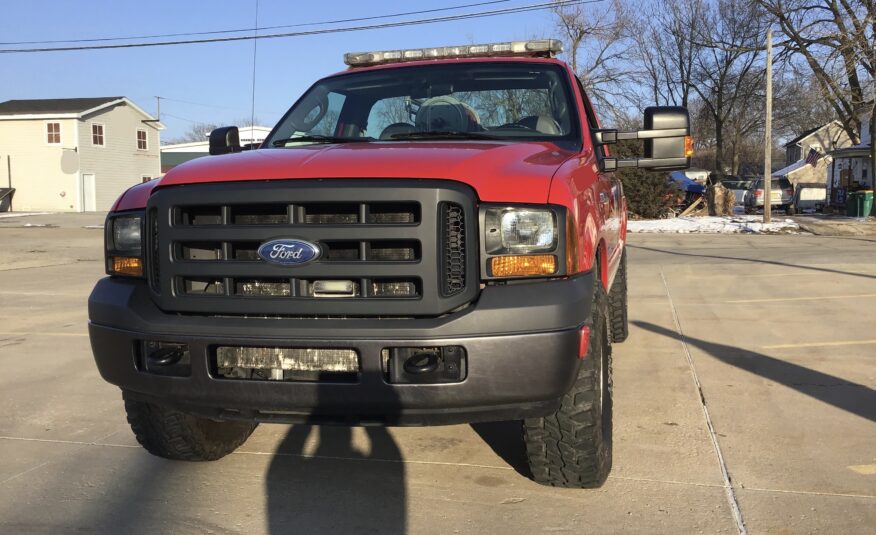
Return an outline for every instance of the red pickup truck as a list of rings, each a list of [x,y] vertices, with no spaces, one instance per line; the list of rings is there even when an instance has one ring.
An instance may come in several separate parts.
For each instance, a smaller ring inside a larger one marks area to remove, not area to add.
[[[684,108],[647,108],[642,131],[624,132],[602,128],[576,74],[554,56],[562,49],[556,40],[533,41],[346,54],[347,70],[318,81],[295,103],[258,149],[241,151],[236,127],[219,128],[210,134],[210,156],[179,165],[160,179],[130,188],[116,203],[106,220],[106,277],[98,282],[89,299],[89,327],[94,356],[103,378],[121,388],[129,421],[139,442],[151,453],[171,459],[212,460],[228,454],[245,441],[259,422],[365,425],[426,425],[519,419],[534,480],[556,486],[589,487],[602,485],[611,467],[611,345],[627,337],[626,254],[626,203],[614,169],[630,166],[664,170],[683,169],[689,164],[688,116]],[[643,158],[617,159],[607,146],[624,139],[644,139]]]

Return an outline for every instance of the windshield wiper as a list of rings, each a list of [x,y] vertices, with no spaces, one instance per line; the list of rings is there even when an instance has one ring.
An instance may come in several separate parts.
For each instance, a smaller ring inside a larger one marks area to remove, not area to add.
[[[274,140],[271,146],[279,147],[291,142],[308,142],[331,143],[344,143],[365,142],[372,141],[374,138],[361,138],[339,137],[324,135],[312,134],[314,135],[306,135]]]
[[[478,132],[446,131],[427,131],[425,132],[410,132],[393,134],[389,137],[394,140],[413,139],[463,139],[486,140],[500,140],[507,139],[502,137]]]

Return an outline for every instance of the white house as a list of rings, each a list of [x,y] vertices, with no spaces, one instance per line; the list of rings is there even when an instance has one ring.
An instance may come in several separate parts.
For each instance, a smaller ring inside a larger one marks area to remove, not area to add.
[[[162,173],[167,171],[175,166],[195,158],[205,156],[209,154],[209,142],[208,140],[209,132],[205,132],[204,140],[200,141],[162,145],[160,149],[161,155],[161,167]],[[239,127],[239,138],[242,146],[250,144],[261,144],[273,128],[262,126],[249,126],[247,127]]]
[[[0,186],[16,188],[11,207],[17,211],[107,211],[117,197],[130,186],[160,175],[159,151],[161,123],[125,97],[99,97],[31,100],[8,100],[0,105]]]
[[[851,145],[850,139],[839,121],[836,120],[803,133],[790,141],[785,145],[786,157],[786,167],[773,172],[773,177],[787,177],[793,184],[804,183],[826,183],[828,178],[829,170],[832,160],[831,151]]]

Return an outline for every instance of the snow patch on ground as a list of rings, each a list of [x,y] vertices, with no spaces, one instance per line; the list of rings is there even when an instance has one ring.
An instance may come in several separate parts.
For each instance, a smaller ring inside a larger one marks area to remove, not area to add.
[[[752,215],[736,215],[732,216],[682,217],[668,219],[628,221],[628,232],[637,233],[715,233],[722,234],[751,233],[755,234],[768,233],[790,233],[799,232],[800,228],[793,220],[782,218],[773,218],[771,223],[765,225],[762,221],[762,216]]]
[[[5,218],[11,218],[31,216],[40,215],[45,215],[51,212],[4,212],[0,214],[0,219]]]

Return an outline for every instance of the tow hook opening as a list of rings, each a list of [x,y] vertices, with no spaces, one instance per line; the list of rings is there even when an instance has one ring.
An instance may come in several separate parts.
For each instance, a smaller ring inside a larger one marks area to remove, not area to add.
[[[444,346],[442,347],[402,347],[384,348],[381,353],[385,380],[391,384],[436,384],[461,382],[465,379],[467,371],[467,356],[464,348],[460,346]]]
[[[188,344],[172,342],[146,340],[139,343],[136,353],[137,369],[146,373],[169,376],[186,377],[191,375],[191,358]]]

